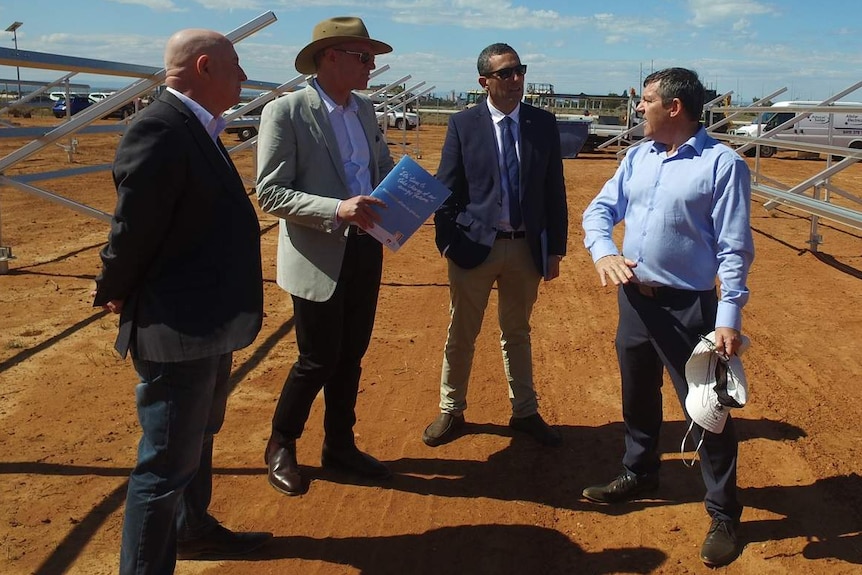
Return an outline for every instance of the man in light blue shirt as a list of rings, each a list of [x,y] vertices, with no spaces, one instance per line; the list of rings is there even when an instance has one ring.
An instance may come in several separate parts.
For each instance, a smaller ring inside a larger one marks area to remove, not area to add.
[[[582,494],[591,501],[613,503],[631,500],[658,488],[659,454],[657,448],[662,416],[662,366],[667,370],[683,406],[688,389],[684,366],[700,337],[714,330],[717,350],[729,356],[735,354],[741,345],[741,311],[748,298],[746,279],[754,254],[750,223],[750,175],[747,165],[733,150],[709,136],[699,122],[705,91],[695,72],[672,67],[647,76],[638,110],[644,116],[646,141],[630,150],[615,174],[584,212],[585,245],[590,251],[603,286],[618,285],[619,323],[615,341],[621,373],[626,452],[623,458],[623,472],[609,483],[586,488]],[[738,554],[736,533],[742,509],[736,494],[737,438],[731,417],[720,435],[697,429],[697,441],[702,433],[701,468],[706,488],[705,505],[713,520],[701,550],[701,559],[711,567],[731,563]],[[611,231],[622,220],[625,224],[622,254],[613,242]],[[721,299],[716,295],[716,276],[720,282]]]

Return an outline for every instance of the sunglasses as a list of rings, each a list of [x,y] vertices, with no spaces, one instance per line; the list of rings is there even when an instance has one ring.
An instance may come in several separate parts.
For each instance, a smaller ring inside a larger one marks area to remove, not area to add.
[[[365,64],[369,62],[374,58],[374,54],[364,51],[355,51],[344,49],[337,48],[333,48],[333,50],[341,52],[352,55],[358,56],[360,63]]]
[[[520,64],[516,66],[501,69],[485,74],[486,77],[493,76],[501,80],[507,80],[516,74],[522,77],[526,74],[527,69],[527,65],[523,64]]]

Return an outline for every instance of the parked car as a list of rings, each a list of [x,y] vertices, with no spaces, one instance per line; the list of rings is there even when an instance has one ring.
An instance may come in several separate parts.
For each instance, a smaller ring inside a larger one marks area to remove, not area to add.
[[[234,119],[229,122],[224,131],[227,133],[237,134],[238,139],[243,142],[255,136],[258,132],[257,127],[258,127],[263,106],[259,106]],[[246,104],[240,103],[225,111],[223,115],[228,115]]]
[[[60,100],[65,99],[66,93],[65,91],[53,91],[49,93],[49,97],[52,101],[56,102]],[[69,95],[73,97],[79,96],[83,97],[87,97],[87,94],[85,93],[70,92]]]
[[[88,95],[90,99],[96,102],[98,102],[112,95],[115,92],[92,92]]]
[[[70,96],[70,109],[71,115],[74,115],[93,104],[93,101],[84,96]],[[60,99],[52,108],[53,115],[57,118],[61,118],[66,117],[67,111],[66,99]]]
[[[381,128],[390,127],[401,129],[405,127],[405,121],[407,130],[418,128],[420,124],[419,115],[413,112],[406,112],[402,109],[397,110],[390,108],[385,111],[381,110],[376,111],[377,121]]]
[[[754,123],[737,127],[729,131],[730,135],[735,135],[747,137],[757,137],[766,132],[766,123],[775,114],[771,113],[766,113],[763,118],[764,123]],[[765,145],[761,147],[761,157],[768,158],[775,154],[776,148]],[[745,157],[754,157],[757,151],[756,147],[752,147],[744,152]]]
[[[103,116],[103,119],[124,119],[128,118],[133,115],[136,111],[134,102],[128,102],[122,106]],[[94,100],[93,103],[97,103],[99,102]],[[90,99],[93,100],[91,95]]]

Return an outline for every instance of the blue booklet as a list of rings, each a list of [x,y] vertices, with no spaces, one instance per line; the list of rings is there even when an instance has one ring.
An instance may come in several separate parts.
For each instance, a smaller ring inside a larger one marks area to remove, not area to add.
[[[397,251],[435,211],[452,192],[411,158],[405,155],[401,159],[371,194],[386,203],[387,208],[373,207],[381,215],[381,221],[365,231],[393,251]]]

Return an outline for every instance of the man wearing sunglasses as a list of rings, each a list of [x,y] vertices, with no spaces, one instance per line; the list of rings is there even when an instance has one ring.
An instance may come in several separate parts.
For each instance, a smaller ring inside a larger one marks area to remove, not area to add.
[[[548,281],[558,276],[561,257],[565,256],[568,219],[559,134],[554,115],[523,103],[525,66],[511,46],[499,43],[486,47],[478,57],[479,84],[487,91],[487,100],[450,118],[437,176],[453,193],[435,215],[437,248],[447,258],[450,289],[450,324],[444,350],[440,390],[440,414],[423,432],[423,441],[431,447],[445,444],[458,436],[464,428],[467,390],[475,345],[493,284],[497,284],[502,353],[512,411],[509,427],[527,434],[545,446],[557,446],[562,442],[558,431],[546,424],[538,412],[537,396],[534,390],[530,333],[530,318],[542,276]]]
[[[296,440],[301,436],[314,399],[323,388],[325,403],[322,466],[366,478],[381,479],[391,476],[388,467],[357,448],[354,441],[355,409],[363,357],[371,339],[382,269],[382,245],[366,232],[379,218],[371,206],[384,204],[369,195],[394,166],[369,99],[352,91],[366,88],[376,55],[393,51],[389,45],[370,38],[363,21],[354,17],[337,17],[316,24],[311,41],[296,57],[296,69],[303,74],[317,74],[307,87],[267,104],[262,112],[258,142],[258,201],[263,210],[280,218],[277,283],[291,294],[299,356],[288,375],[273,417],[271,437],[265,451],[269,484],[286,495],[299,495],[308,490],[296,459]]]

